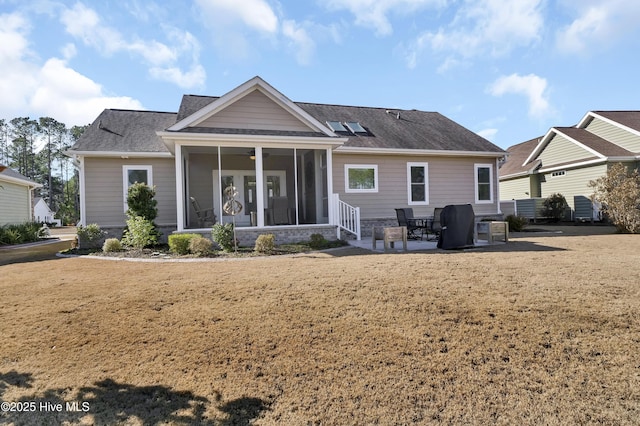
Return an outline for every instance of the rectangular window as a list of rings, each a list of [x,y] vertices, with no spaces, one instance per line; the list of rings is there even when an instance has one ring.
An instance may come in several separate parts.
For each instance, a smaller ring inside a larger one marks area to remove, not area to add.
[[[378,192],[378,174],[377,165],[353,165],[347,164],[345,167],[345,192],[350,193],[374,193]]]
[[[475,164],[475,185],[476,189],[475,194],[476,199],[475,200],[476,203],[489,203],[493,202],[493,186],[492,165],[488,164]]]
[[[128,210],[127,201],[128,188],[135,183],[144,183],[149,186],[153,186],[152,173],[152,166],[148,165],[123,165],[123,189],[124,211]]]
[[[428,173],[428,163],[417,163],[409,162],[407,166],[408,204],[411,205],[429,205]]]
[[[558,171],[552,172],[551,177],[557,177],[564,176],[566,175],[566,171],[564,170],[560,171]]]

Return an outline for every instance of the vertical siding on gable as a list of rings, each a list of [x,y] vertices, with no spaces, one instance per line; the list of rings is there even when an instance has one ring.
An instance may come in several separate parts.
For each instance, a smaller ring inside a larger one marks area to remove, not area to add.
[[[565,175],[553,177],[551,173],[545,173],[541,183],[541,197],[545,198],[555,193],[560,193],[565,197],[570,207],[574,210],[574,196],[579,195],[590,197],[594,190],[588,186],[589,181],[596,179],[606,173],[607,169],[607,165],[603,164],[595,166],[573,169],[567,169]]]
[[[0,189],[0,226],[8,224],[20,224],[31,220],[31,208],[29,204],[29,190],[27,186],[20,185],[4,181],[0,181],[1,188]]]
[[[86,224],[95,223],[101,226],[124,226],[126,219],[124,211],[123,173],[122,165],[152,165],[153,183],[156,189],[158,216],[155,221],[158,225],[176,225],[175,164],[174,159],[151,159],[85,158],[85,187]]]
[[[334,153],[333,162],[333,191],[339,194],[340,199],[351,205],[361,207],[361,216],[365,219],[397,217],[394,208],[412,207],[416,216],[432,216],[434,207],[443,207],[450,204],[472,204],[475,214],[495,214],[497,210],[496,190],[497,184],[497,172],[493,170],[494,186],[494,202],[487,204],[475,204],[474,165],[480,163],[485,164],[494,163],[493,159],[483,159],[464,157],[394,156],[396,155],[359,155]],[[378,193],[345,193],[344,168],[345,164],[378,164]],[[429,181],[429,206],[409,206],[407,187],[407,162],[428,162]]]
[[[258,90],[255,90],[207,119],[197,126],[202,127],[244,129],[278,130],[295,131],[310,131],[311,129],[284,109]]]
[[[640,152],[640,136],[637,135],[624,130],[614,125],[608,123],[598,118],[595,118],[587,125],[586,130],[606,140],[622,147],[632,152]]]
[[[556,134],[541,152],[538,157],[542,162],[543,167],[547,167],[551,165],[565,163],[572,161],[594,157],[594,154],[578,146],[561,135]]]

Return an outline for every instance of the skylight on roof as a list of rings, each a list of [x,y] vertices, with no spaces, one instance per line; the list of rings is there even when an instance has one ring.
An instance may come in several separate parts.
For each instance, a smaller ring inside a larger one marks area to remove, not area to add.
[[[339,131],[343,132],[347,132],[347,129],[338,121],[327,121],[328,126],[335,132],[339,132]]]
[[[367,133],[367,130],[362,127],[359,122],[345,122],[345,124],[349,129],[352,133]]]

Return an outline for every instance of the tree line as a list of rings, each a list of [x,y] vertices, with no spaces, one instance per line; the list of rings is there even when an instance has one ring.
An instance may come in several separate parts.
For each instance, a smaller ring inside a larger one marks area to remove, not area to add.
[[[88,125],[67,127],[65,124],[50,117],[42,117],[35,119],[28,117],[17,117],[9,120],[0,119],[0,164],[7,165],[21,174],[43,186],[35,191],[35,196],[41,196],[56,214],[56,218],[61,219],[63,224],[76,223],[79,218],[79,181],[78,172],[71,159],[64,154],[80,137]]]

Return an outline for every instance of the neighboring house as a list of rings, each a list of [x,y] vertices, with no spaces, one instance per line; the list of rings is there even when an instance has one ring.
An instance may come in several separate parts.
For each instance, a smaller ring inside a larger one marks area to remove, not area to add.
[[[518,200],[537,197],[545,198],[554,193],[559,193],[565,196],[575,218],[589,218],[593,209],[590,200],[593,191],[588,182],[604,175],[612,164],[621,162],[632,168],[638,168],[640,157],[640,111],[589,111],[575,127],[553,127],[544,136],[507,148],[508,158],[500,169],[500,192],[502,200]]]
[[[43,186],[29,179],[12,169],[0,164],[0,226],[11,224],[18,224],[28,222],[33,220],[32,207],[32,193],[33,189]]]
[[[36,197],[34,200],[34,217],[35,221],[39,222],[43,222],[49,224],[57,223],[59,226],[59,220],[54,219],[55,211],[54,213],[44,199],[40,197]]]
[[[124,225],[127,187],[136,181],[155,186],[159,214],[155,221],[164,233],[190,231],[208,232],[214,215],[215,222],[231,222],[232,218],[222,207],[229,201],[224,189],[233,184],[237,191],[236,200],[242,208],[235,218],[238,237],[245,244],[261,233],[275,233],[280,242],[301,240],[316,232],[333,239],[343,230],[357,235],[370,233],[372,224],[397,224],[395,208],[412,207],[416,216],[432,216],[434,208],[452,204],[472,204],[477,217],[500,217],[497,173],[498,161],[506,154],[500,148],[438,113],[417,111],[293,102],[260,78],[255,77],[221,97],[184,95],[178,113],[113,110],[104,110],[67,154],[77,159],[80,168],[81,224],[96,223],[116,236]]]

